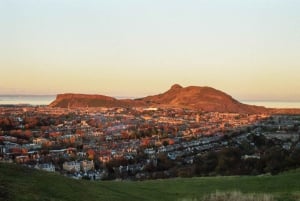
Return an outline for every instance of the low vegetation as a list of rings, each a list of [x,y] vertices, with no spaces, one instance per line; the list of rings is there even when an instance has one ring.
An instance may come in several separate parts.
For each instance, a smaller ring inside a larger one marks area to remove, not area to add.
[[[252,193],[248,194],[244,194],[238,191],[224,192],[217,191],[217,192],[207,195],[200,199],[184,199],[181,201],[274,201],[274,196],[270,194],[256,194]]]
[[[238,191],[228,192],[218,192],[217,190],[217,192],[204,197],[201,201],[274,201],[274,196],[273,196],[269,194],[252,194],[254,193],[248,194],[244,194]]]
[[[235,196],[240,198],[236,201],[247,201],[252,199],[266,201],[300,201],[300,170],[296,170],[273,176],[269,175],[257,176],[241,176],[219,177],[178,178],[174,179],[160,180],[151,180],[139,182],[125,181],[105,181],[96,182],[70,179],[54,173],[49,173],[26,168],[12,164],[0,164],[0,201],[32,201],[36,200],[53,201],[72,201],[76,200],[99,201],[103,200],[124,201],[150,201],[154,200],[159,201],[189,200],[194,201],[207,201],[228,200],[235,201]]]

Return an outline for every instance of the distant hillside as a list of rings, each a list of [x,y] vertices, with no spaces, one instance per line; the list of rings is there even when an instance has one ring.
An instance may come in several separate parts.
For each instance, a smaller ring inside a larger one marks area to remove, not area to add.
[[[154,96],[150,96],[140,99],[150,105],[163,105],[175,107],[184,107],[196,109],[206,111],[229,112],[244,113],[263,113],[267,112],[266,108],[262,107],[246,105],[239,102],[227,94],[223,92],[210,87],[206,87],[190,86],[184,88],[177,84],[171,87],[167,92]]]
[[[125,100],[121,100],[106,96],[100,95],[69,94],[62,94],[58,95],[55,101],[50,104],[50,106],[55,107],[134,107],[138,106],[159,107],[173,107],[188,108],[200,110],[205,111],[228,112],[245,113],[265,113],[269,111],[266,108],[262,107],[246,105],[239,102],[227,94],[223,92],[210,87],[202,87],[192,86],[184,88],[177,84],[171,87],[167,92],[161,94],[133,100],[129,99]]]
[[[36,201],[40,200],[59,201],[99,201],[103,200],[124,201],[172,201],[177,200],[181,201],[186,200],[201,200],[200,198],[206,195],[219,191],[223,192],[238,191],[245,193],[250,193],[263,194],[261,193],[271,194],[275,197],[275,201],[280,200],[298,201],[300,197],[300,171],[298,170],[285,173],[275,176],[247,176],[195,178],[181,178],[138,182],[126,181],[95,181],[74,180],[53,173],[49,173],[21,167],[17,165],[0,163],[0,201]]]
[[[136,101],[128,99],[124,100],[125,99],[119,100],[117,99],[112,97],[101,95],[76,94],[67,93],[65,94],[61,94],[57,95],[56,99],[49,105],[52,107],[58,107],[65,108],[70,107],[74,108],[79,107],[129,107],[133,106],[137,104],[141,104],[143,103],[138,103],[138,101]]]

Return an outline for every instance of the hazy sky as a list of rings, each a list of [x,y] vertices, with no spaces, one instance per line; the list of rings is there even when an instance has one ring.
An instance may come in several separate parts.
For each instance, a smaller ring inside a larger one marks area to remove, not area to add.
[[[176,82],[182,85],[210,86],[225,91],[239,100],[252,99],[260,99],[300,100],[300,0],[294,0],[117,0],[0,0],[0,94],[53,94],[67,92],[94,93],[118,96],[141,96],[163,92]]]

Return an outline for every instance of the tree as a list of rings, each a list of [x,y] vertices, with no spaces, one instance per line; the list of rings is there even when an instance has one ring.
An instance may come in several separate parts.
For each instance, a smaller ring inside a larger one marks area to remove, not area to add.
[[[30,130],[25,130],[24,135],[27,140],[28,140],[33,137],[32,135],[32,131]]]
[[[170,160],[165,153],[160,153],[157,158],[157,170],[160,171],[167,170],[173,167],[174,165],[174,161]]]
[[[241,157],[241,153],[239,149],[235,148],[225,148],[218,153],[218,163],[216,167],[216,172],[217,172],[223,175],[238,174],[240,173],[240,169]]]
[[[208,175],[214,172],[216,167],[218,163],[218,157],[216,152],[211,151],[204,155],[196,158],[195,160],[196,170],[195,170],[197,175]]]
[[[285,168],[287,163],[287,155],[286,151],[281,149],[281,147],[271,147],[271,148],[267,150],[262,160],[265,162],[265,166],[264,170],[265,172],[269,172],[272,174],[277,174]]]
[[[166,146],[169,145],[169,141],[165,140],[164,140],[162,144],[164,145],[162,146]]]

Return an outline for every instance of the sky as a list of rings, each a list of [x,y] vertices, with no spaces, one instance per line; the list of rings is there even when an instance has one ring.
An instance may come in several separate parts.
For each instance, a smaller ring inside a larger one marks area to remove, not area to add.
[[[55,94],[68,92],[102,94],[114,96],[140,97],[164,92],[176,83],[185,86],[210,86],[221,90],[240,100],[289,100],[300,101],[300,1],[295,0],[153,0],[7,0],[0,0],[0,94]]]

